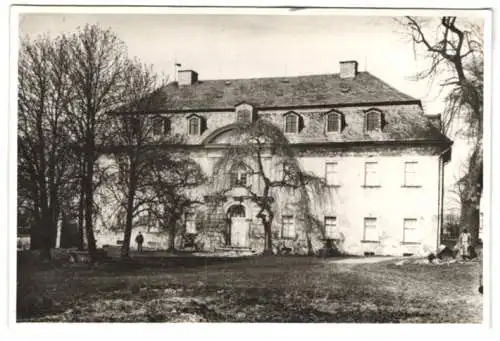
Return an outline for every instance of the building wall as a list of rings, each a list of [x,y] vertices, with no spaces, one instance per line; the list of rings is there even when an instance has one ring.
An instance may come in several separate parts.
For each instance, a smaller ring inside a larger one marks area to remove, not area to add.
[[[362,255],[368,252],[386,255],[417,254],[422,255],[435,251],[438,246],[439,224],[439,148],[419,147],[392,147],[388,144],[376,147],[341,148],[333,145],[317,147],[312,146],[297,151],[297,157],[304,170],[324,178],[326,162],[337,162],[340,186],[328,188],[326,196],[313,201],[311,210],[318,222],[323,223],[326,216],[335,216],[337,220],[339,249],[345,253]],[[302,116],[304,128],[297,134],[287,135],[291,143],[358,141],[373,139],[382,141],[388,138],[384,132],[365,133],[363,129],[364,111],[369,107],[350,107],[337,110],[345,115],[346,126],[341,138],[339,133],[329,134],[325,133],[324,114],[331,109],[294,110]],[[196,208],[200,245],[209,251],[224,245],[223,231],[227,226],[225,211],[232,204],[238,202],[233,199],[246,193],[227,193],[227,201],[213,205],[209,203]],[[123,239],[116,200],[105,185],[97,194],[97,201],[101,210],[96,223],[96,234],[98,245],[117,245],[117,241]],[[187,144],[199,144],[219,128],[237,121],[235,111],[170,114],[172,132],[186,135],[188,127],[188,118],[194,113],[206,121],[206,129],[200,136],[187,136]],[[294,214],[294,195],[283,195],[278,203],[273,227],[275,243],[284,245],[293,249],[295,253],[307,253],[306,222],[301,217],[295,217],[297,238],[281,239],[282,214]],[[242,203],[248,208],[251,240],[250,247],[258,251],[264,248],[264,233],[260,220],[255,216],[259,208],[247,199]],[[203,171],[209,175],[213,173],[213,165],[224,152],[222,148],[200,148],[189,149],[190,156],[199,163]],[[145,246],[152,242],[152,248],[166,248],[168,237],[153,221],[148,226],[137,224],[132,235],[133,241],[138,230],[145,232]],[[364,188],[365,164],[368,160],[378,162],[380,188]],[[404,161],[417,161],[419,166],[417,176],[420,182],[418,187],[404,187]],[[364,219],[367,217],[377,218],[379,243],[363,243]],[[403,222],[405,218],[416,219],[418,242],[411,245],[403,244]],[[382,111],[404,119],[407,113],[422,110],[418,105],[378,106]],[[284,123],[284,114],[293,110],[262,110],[257,114],[281,127]],[[313,231],[310,236],[313,247],[316,251],[323,246],[322,231]],[[264,161],[268,172],[273,173],[272,159],[269,154]],[[203,186],[194,194],[201,196],[211,193],[211,189]],[[227,142],[231,135],[218,137],[218,143]],[[103,156],[101,162],[109,164],[111,158]],[[255,186],[262,186],[261,180],[253,179]],[[398,125],[397,121],[390,121],[386,124]],[[390,134],[397,134],[397,129],[392,129]]]
[[[300,159],[305,169],[313,172],[324,171],[326,162],[338,162],[340,182],[340,186],[330,188],[328,200],[316,201],[313,210],[320,221],[324,221],[325,216],[336,216],[341,241],[339,246],[344,252],[354,254],[364,254],[364,252],[373,252],[377,254],[425,254],[436,250],[438,241],[438,208],[439,188],[438,183],[439,157],[435,155],[401,155],[385,156],[366,154],[362,155],[339,157],[305,157]],[[380,187],[372,188],[364,187],[364,165],[366,161],[378,162],[380,174]],[[363,243],[364,217],[376,217],[380,239],[380,243]],[[403,221],[405,219],[417,219],[417,228],[418,244],[412,245],[403,245]],[[420,187],[404,187],[404,167],[405,161],[417,161],[419,169],[417,175]]]
[[[321,177],[325,177],[325,167],[327,162],[337,162],[340,186],[328,187],[326,196],[316,197],[311,208],[313,214],[318,221],[324,222],[326,216],[336,216],[340,240],[338,245],[342,252],[353,254],[363,254],[367,252],[390,255],[415,254],[423,255],[435,251],[438,245],[439,223],[439,155],[428,150],[411,148],[390,151],[386,146],[369,151],[329,153],[331,156],[323,155],[300,157],[298,159],[304,170]],[[283,242],[288,246],[295,243],[304,244],[304,231],[306,227],[303,219],[296,217],[295,221],[298,238],[294,241],[286,239],[281,240],[281,215],[295,214],[294,195],[283,195],[277,209],[274,225],[276,243]],[[365,216],[377,218],[380,239],[379,243],[363,243],[364,221]],[[263,247],[263,229],[259,219],[254,216],[259,209],[249,200],[243,202],[253,216],[251,217],[252,225],[251,231],[256,239],[262,239],[253,246],[259,249]],[[365,162],[377,162],[379,167],[379,188],[364,187]],[[416,244],[403,244],[403,219],[417,219]],[[417,171],[418,187],[404,187],[404,173],[405,162],[418,162]],[[322,247],[320,231],[314,231],[313,236],[315,247]],[[223,204],[229,207],[233,196],[245,195],[243,193],[228,193],[228,201]],[[211,168],[208,164],[207,171]]]

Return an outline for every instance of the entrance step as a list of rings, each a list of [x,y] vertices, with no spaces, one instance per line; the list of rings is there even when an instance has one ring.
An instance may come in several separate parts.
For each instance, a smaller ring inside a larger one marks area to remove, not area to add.
[[[251,248],[247,247],[231,246],[226,246],[228,247],[224,247],[216,248],[215,251],[218,252],[254,252]]]

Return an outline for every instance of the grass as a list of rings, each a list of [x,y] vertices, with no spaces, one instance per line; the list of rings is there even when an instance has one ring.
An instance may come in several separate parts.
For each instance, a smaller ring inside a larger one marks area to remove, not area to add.
[[[449,322],[476,323],[482,321],[482,297],[477,293],[478,263],[440,265],[416,264],[398,265],[392,260],[369,264],[357,264],[339,263],[335,260],[305,257],[265,257],[257,256],[245,259],[184,258],[133,259],[127,262],[109,262],[92,267],[85,265],[66,265],[18,263],[17,321],[57,321],[102,322],[120,321],[167,322],[205,321],[218,322],[331,322],[396,323],[407,322],[430,323]]]

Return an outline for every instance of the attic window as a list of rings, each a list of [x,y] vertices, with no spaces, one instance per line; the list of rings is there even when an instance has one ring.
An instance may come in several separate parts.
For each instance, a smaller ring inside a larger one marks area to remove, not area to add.
[[[285,117],[285,125],[284,129],[285,133],[298,133],[299,129],[299,122],[300,118],[298,114],[291,112],[292,113],[287,113]]]
[[[139,135],[139,133],[141,129],[141,120],[137,117],[128,116],[123,119],[124,126],[126,130],[129,134],[135,135]]]
[[[251,111],[247,109],[241,109],[237,111],[237,122],[251,122],[252,118],[251,115]]]
[[[170,121],[168,118],[161,117],[157,117],[153,119],[153,134],[154,136],[158,136],[165,135],[169,133],[171,128]]]
[[[381,130],[382,122],[382,115],[380,111],[376,110],[371,110],[367,112],[366,113],[366,118],[365,116],[366,126],[366,131],[379,131]]]
[[[335,132],[340,132],[342,127],[342,115],[339,113],[331,112],[333,113],[328,113],[326,116],[326,130],[328,133]]]
[[[200,135],[201,127],[201,118],[197,116],[194,116],[188,119],[188,131],[189,135]]]

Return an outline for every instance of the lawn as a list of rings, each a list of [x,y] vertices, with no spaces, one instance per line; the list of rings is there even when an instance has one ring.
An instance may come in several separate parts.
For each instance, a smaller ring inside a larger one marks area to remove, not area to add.
[[[182,258],[133,259],[126,263],[115,261],[93,266],[69,264],[65,265],[18,263],[17,321],[134,322],[293,322],[432,323],[448,322],[477,323],[482,321],[482,296],[477,293],[478,263],[452,264],[399,264],[395,259],[372,263],[305,257],[269,257],[256,256],[244,259]]]

